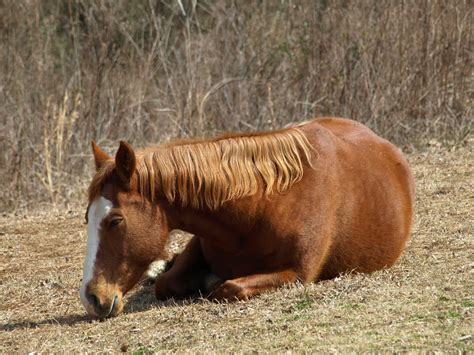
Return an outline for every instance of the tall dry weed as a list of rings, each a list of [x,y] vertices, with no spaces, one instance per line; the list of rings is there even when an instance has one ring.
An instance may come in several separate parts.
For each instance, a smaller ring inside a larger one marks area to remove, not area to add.
[[[1,156],[2,209],[30,208],[42,203],[61,205],[80,199],[91,172],[89,141],[95,139],[109,151],[115,150],[117,139],[127,139],[140,146],[177,136],[203,135],[224,130],[267,129],[322,115],[351,117],[367,124],[380,134],[411,150],[431,139],[460,143],[472,132],[474,93],[472,49],[474,20],[472,1],[410,0],[401,1],[379,0],[349,1],[302,0],[268,1],[181,0],[105,1],[80,0],[64,2],[7,0],[0,3],[0,78]]]

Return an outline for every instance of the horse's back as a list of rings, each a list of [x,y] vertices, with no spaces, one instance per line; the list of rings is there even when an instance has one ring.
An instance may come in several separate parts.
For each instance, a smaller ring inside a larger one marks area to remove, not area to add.
[[[401,183],[406,185],[407,190],[407,194],[413,204],[415,189],[414,177],[406,159],[400,149],[385,139],[377,135],[366,126],[353,120],[338,118],[321,118],[312,121],[312,122],[325,128],[338,138],[332,142],[340,148],[344,145],[354,156],[371,158],[376,161],[373,162],[384,163],[391,172],[394,179],[400,180]]]
[[[328,167],[332,188],[327,197],[335,207],[331,213],[335,215],[330,234],[331,239],[326,263],[319,278],[331,278],[342,272],[354,270],[368,272],[391,266],[399,257],[409,236],[412,222],[414,191],[414,179],[408,164],[400,150],[365,126],[352,120],[333,118],[323,118],[312,121],[301,127],[315,147],[318,153],[313,164],[315,168]],[[326,213],[318,210],[314,213]]]
[[[385,139],[377,135],[370,129],[366,126],[353,120],[340,118],[320,118],[310,121],[306,125],[301,127],[304,131],[308,131],[308,137],[311,141],[311,134],[315,135],[314,139],[318,142],[316,145],[316,150],[321,144],[321,128],[328,132],[331,138],[329,142],[326,136],[324,140],[323,148],[329,144],[336,152],[337,157],[343,157],[349,162],[355,162],[360,166],[361,162],[366,162],[367,166],[363,167],[367,173],[371,173],[371,169],[388,168],[387,172],[393,179],[398,180],[406,186],[409,199],[413,202],[415,189],[415,185],[413,175],[406,159],[400,149]],[[317,153],[315,164],[320,154]]]

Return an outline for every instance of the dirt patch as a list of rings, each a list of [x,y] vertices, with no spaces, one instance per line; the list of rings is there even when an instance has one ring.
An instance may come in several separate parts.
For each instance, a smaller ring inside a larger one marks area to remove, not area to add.
[[[31,215],[5,216],[0,218],[0,352],[102,352],[197,351],[282,351],[286,350],[335,352],[383,350],[388,351],[423,350],[474,351],[473,327],[474,287],[473,228],[474,190],[473,171],[474,159],[472,139],[467,147],[447,150],[433,147],[425,152],[409,156],[417,181],[416,218],[412,237],[400,262],[391,269],[367,275],[343,276],[334,280],[308,285],[294,285],[249,301],[229,304],[216,304],[200,298],[183,301],[156,302],[151,285],[142,285],[129,295],[125,313],[116,318],[103,321],[90,321],[79,302],[79,289],[86,238],[84,222],[84,211],[44,212]],[[179,249],[187,237],[178,233],[173,239],[171,249]]]

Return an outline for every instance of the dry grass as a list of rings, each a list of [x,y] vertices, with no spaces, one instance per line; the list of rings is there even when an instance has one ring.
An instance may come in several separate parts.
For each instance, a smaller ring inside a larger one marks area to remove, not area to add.
[[[246,302],[227,304],[215,304],[199,298],[183,301],[156,302],[151,287],[142,285],[129,296],[125,314],[102,322],[88,320],[80,304],[78,292],[86,238],[82,209],[52,213],[47,212],[30,215],[4,215],[0,220],[1,231],[0,334],[0,352],[75,352],[79,351],[144,353],[150,351],[280,351],[284,350],[338,352],[382,350],[389,351],[423,350],[460,351],[474,352],[473,338],[474,276],[472,211],[474,204],[473,193],[474,143],[471,139],[465,147],[448,150],[434,145],[425,151],[410,156],[418,184],[416,221],[412,238],[402,259],[393,269],[368,275],[346,276],[334,280],[306,286],[298,285],[283,289]],[[179,248],[185,238],[182,234],[175,237],[172,249]]]

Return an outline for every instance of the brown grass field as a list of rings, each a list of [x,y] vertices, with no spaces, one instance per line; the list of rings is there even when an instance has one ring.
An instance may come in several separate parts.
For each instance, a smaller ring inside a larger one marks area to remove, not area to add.
[[[44,211],[26,215],[3,215],[0,219],[0,324],[0,353],[53,352],[129,352],[137,354],[159,351],[184,352],[315,351],[319,352],[414,351],[473,352],[474,265],[472,216],[474,201],[473,191],[474,141],[469,139],[464,147],[444,148],[433,145],[424,151],[409,156],[417,181],[416,217],[412,237],[399,263],[391,269],[368,275],[346,275],[333,280],[316,284],[291,286],[245,302],[218,304],[199,298],[162,302],[155,301],[152,287],[145,285],[139,287],[129,295],[125,313],[115,318],[102,321],[90,320],[80,304],[78,291],[81,277],[86,238],[82,207],[66,211]],[[187,237],[181,233],[177,233],[170,244],[170,249],[179,249]]]

